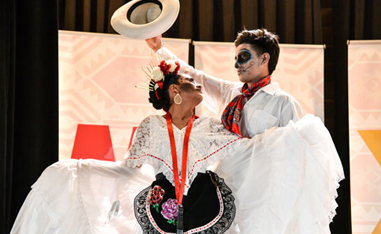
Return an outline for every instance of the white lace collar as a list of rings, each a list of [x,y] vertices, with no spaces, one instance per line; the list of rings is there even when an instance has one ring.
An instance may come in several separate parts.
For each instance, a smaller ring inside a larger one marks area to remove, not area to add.
[[[219,160],[226,156],[229,152],[230,144],[241,138],[230,132],[223,127],[219,120],[206,117],[200,117],[194,121],[189,141],[186,184],[184,194],[186,194],[193,180],[197,175],[198,172],[205,172],[208,166],[212,165]],[[150,116],[143,120],[136,132],[135,138],[131,147],[127,153],[124,161],[127,166],[131,167],[135,167],[146,163],[151,165],[155,168],[155,173],[163,173],[170,182],[174,184],[173,176],[172,159],[170,146],[165,117],[158,115]],[[186,128],[180,129],[174,126],[174,132],[178,162],[180,168],[182,156],[182,146]]]

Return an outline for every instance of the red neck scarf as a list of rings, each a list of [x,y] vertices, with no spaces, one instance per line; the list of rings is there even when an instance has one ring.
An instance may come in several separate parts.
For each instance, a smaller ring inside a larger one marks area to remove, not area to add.
[[[240,135],[241,137],[241,133],[239,127],[239,122],[241,118],[241,113],[245,104],[256,92],[258,90],[263,87],[267,85],[271,82],[271,75],[265,78],[264,78],[253,84],[253,88],[249,89],[247,83],[244,84],[241,90],[242,94],[235,97],[226,107],[221,117],[221,120],[226,129],[227,129]]]

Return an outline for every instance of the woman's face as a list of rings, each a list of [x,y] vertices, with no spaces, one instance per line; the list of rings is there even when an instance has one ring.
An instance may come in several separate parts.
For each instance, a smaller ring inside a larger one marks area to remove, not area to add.
[[[203,99],[201,85],[196,84],[194,80],[190,76],[184,75],[182,75],[179,80],[180,95],[185,103],[188,103],[192,105],[197,106]]]

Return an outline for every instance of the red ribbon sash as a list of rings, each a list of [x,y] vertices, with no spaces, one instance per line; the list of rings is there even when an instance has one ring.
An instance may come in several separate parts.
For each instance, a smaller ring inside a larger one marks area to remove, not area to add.
[[[189,119],[186,130],[184,138],[183,149],[182,166],[181,173],[182,171],[181,178],[181,182],[180,184],[179,178],[178,163],[177,158],[175,141],[174,136],[172,123],[171,119],[171,115],[167,112],[166,117],[167,124],[170,141],[172,157],[173,171],[174,174],[175,190],[177,202],[180,206],[182,204],[184,189],[186,179],[187,161],[188,148],[189,138],[191,130],[195,117],[194,115]]]

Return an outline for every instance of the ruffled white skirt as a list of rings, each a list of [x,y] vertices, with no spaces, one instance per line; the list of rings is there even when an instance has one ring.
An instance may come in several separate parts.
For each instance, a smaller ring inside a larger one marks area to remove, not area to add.
[[[250,139],[255,142],[251,157],[244,158],[234,155],[221,161],[214,169],[233,191],[237,211],[234,223],[226,233],[290,234],[329,233],[329,224],[335,214],[337,190],[340,181],[344,178],[342,166],[329,133],[319,118],[307,115],[296,123],[291,122],[285,127],[271,129]],[[151,184],[154,178],[143,170],[125,167],[123,163],[92,160],[70,160],[61,160],[47,168],[33,186],[18,215],[11,232],[19,234],[28,233],[82,234],[89,233],[142,233],[134,215],[133,199],[140,191]]]

